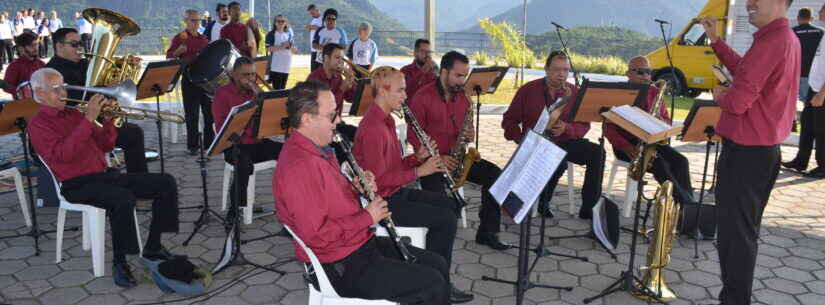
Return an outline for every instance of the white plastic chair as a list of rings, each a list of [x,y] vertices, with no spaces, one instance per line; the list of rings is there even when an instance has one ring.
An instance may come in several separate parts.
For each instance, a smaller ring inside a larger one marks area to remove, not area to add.
[[[637,196],[638,181],[632,179],[629,168],[630,164],[627,162],[619,160],[614,160],[610,168],[606,195],[611,193],[616,174],[619,167],[627,168],[626,187],[624,197],[625,205],[623,210],[623,214],[626,218],[631,216],[632,206]]]
[[[269,169],[274,169],[277,165],[277,160],[270,160],[254,164],[254,168],[253,173],[249,176],[249,180],[247,188],[247,207],[242,207],[244,220],[244,224],[251,224],[255,200],[256,176],[257,172]],[[223,176],[222,199],[222,210],[226,210],[228,200],[230,183],[234,170],[234,166],[226,161]]]
[[[52,177],[53,182],[55,186],[55,192],[60,204],[58,211],[56,234],[56,254],[55,263],[60,263],[62,260],[62,245],[66,214],[67,211],[77,211],[82,213],[82,223],[83,250],[91,250],[93,270],[95,277],[100,277],[104,276],[105,250],[105,235],[106,213],[105,209],[99,208],[89,205],[68,202],[61,194],[61,184],[57,181],[55,176],[43,159],[38,156],[41,162]],[[143,248],[141,240],[139,223],[136,212],[133,211],[136,225],[136,233],[140,251],[142,254]]]
[[[31,217],[25,194],[25,190],[22,183],[22,176],[19,171],[16,167],[13,167],[0,171],[0,179],[13,178],[15,186],[15,190],[17,194],[20,206],[27,226],[30,227],[32,226]]]
[[[308,284],[309,294],[308,304],[313,305],[366,305],[391,305],[396,303],[384,300],[369,300],[353,298],[344,298],[339,296],[332,286],[320,262],[314,254],[294,232],[292,229],[285,225],[284,227],[293,237],[310,259],[318,284],[320,291],[316,290],[312,284]],[[306,268],[305,272],[310,272]]]

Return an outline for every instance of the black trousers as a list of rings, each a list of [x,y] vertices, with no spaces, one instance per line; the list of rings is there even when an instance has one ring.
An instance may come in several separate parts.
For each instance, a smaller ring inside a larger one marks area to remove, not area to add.
[[[683,205],[694,204],[692,184],[689,171],[689,163],[686,157],[671,147],[661,145],[657,147],[656,156],[649,170],[653,174],[656,181],[660,184],[665,181],[671,181],[675,186],[673,195],[676,202]],[[614,150],[616,158],[629,163],[630,159],[622,151]]]
[[[448,267],[451,263],[453,246],[457,230],[456,202],[441,193],[432,192],[406,188],[402,188],[386,199],[389,209],[393,213],[392,217],[394,222],[397,226],[416,227],[427,227],[428,231],[426,239],[427,249],[441,255],[446,261]]]
[[[271,85],[272,86],[274,90],[278,90],[285,89],[288,79],[289,74],[287,73],[283,73],[270,71],[269,74],[269,78]]]
[[[316,69],[322,65],[316,61],[317,57],[317,55],[321,52],[319,51],[317,52],[311,52],[311,68],[310,72],[314,71]]]
[[[482,189],[481,207],[478,213],[480,223],[478,233],[498,233],[500,230],[501,216],[501,210],[497,202],[490,193],[489,189],[501,173],[502,170],[496,165],[483,159],[478,162],[474,163],[468,174],[467,181],[481,185]],[[423,177],[420,180],[422,189],[433,192],[446,192],[445,183],[443,174],[439,173]]]
[[[137,125],[130,123],[124,123],[121,127],[117,129],[117,137],[115,145],[123,149],[128,173],[147,173],[148,171],[147,162],[145,156],[145,147],[143,130]]]
[[[405,263],[400,260],[391,240],[383,237],[375,237],[347,257],[335,263],[323,264],[323,268],[333,287],[340,296],[350,298],[373,299],[383,299],[404,304],[449,304],[449,266],[444,259],[435,253],[414,247],[408,247],[411,253],[417,258],[416,263],[412,264]]]
[[[808,165],[810,157],[815,145],[817,148],[815,157],[818,166],[825,166],[825,106],[821,107],[811,107],[810,100],[817,93],[809,89],[808,97],[801,115],[801,127],[799,141],[799,149],[793,162],[798,162],[805,169]],[[819,149],[821,147],[824,149]]]
[[[150,226],[150,235],[164,233],[178,232],[179,226],[178,193],[175,179],[169,174],[146,173],[132,174],[121,174],[118,170],[110,169],[104,173],[92,174],[78,177],[67,180],[62,183],[61,192],[65,199],[71,202],[82,203],[105,209],[109,218],[114,256],[116,260],[121,259],[127,254],[136,254],[140,251],[136,234],[136,225],[133,212],[137,198],[154,200],[152,204],[152,218]]]
[[[567,153],[562,163],[551,178],[545,191],[545,194],[551,194],[545,198],[551,198],[557,184],[567,167],[565,162],[571,162],[580,165],[586,165],[585,177],[582,192],[582,204],[579,213],[579,217],[588,218],[592,217],[592,210],[600,196],[601,192],[600,178],[604,170],[604,165],[602,161],[603,153],[599,145],[589,142],[586,138],[565,141],[560,143],[556,143],[560,148],[564,149]],[[545,208],[548,203],[543,200],[540,204],[540,208]]]
[[[84,52],[91,52],[91,41],[92,37],[91,34],[85,33],[80,35],[81,41],[86,51]]]
[[[746,305],[751,303],[751,295],[754,272],[758,251],[758,240],[763,212],[766,206],[778,175],[780,164],[780,154],[779,145],[767,146],[742,146],[725,139],[718,164],[718,176],[716,192],[717,203],[718,243],[718,250],[723,287],[719,296],[720,303],[727,305]]]
[[[49,46],[51,43],[51,38],[50,36],[46,36],[44,37],[40,37],[41,41],[39,45],[39,56],[40,58],[44,58],[48,57],[48,52]]]
[[[11,63],[13,60],[13,51],[12,47],[13,41],[12,39],[4,39],[0,40],[0,65],[8,63]]]
[[[227,149],[224,154],[226,161],[234,166],[235,170],[239,170],[240,178],[239,182],[234,184],[234,174],[233,181],[230,186],[230,201],[235,201],[236,191],[240,190],[240,199],[239,206],[246,206],[247,198],[246,190],[248,185],[249,177],[254,172],[254,164],[275,159],[276,161],[283,144],[269,140],[264,140],[259,143],[253,144],[240,144],[238,148],[240,152],[238,157],[240,166],[236,165],[233,153],[233,148]],[[236,184],[240,188],[236,190]]]
[[[207,149],[214,137],[214,132],[212,127],[214,124],[211,109],[211,100],[202,88],[194,84],[185,75],[181,81],[181,85],[185,115],[187,136],[187,149],[198,149],[200,145],[199,132],[202,132],[198,129],[199,123],[199,112],[203,115],[204,121],[203,125],[204,145],[204,149]]]

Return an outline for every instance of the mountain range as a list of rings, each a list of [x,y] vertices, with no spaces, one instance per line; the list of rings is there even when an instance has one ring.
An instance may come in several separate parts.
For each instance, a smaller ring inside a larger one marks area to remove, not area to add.
[[[436,27],[438,32],[456,32],[478,23],[478,19],[493,17],[519,5],[522,1],[512,0],[436,0]],[[424,31],[425,6],[423,0],[369,0],[373,5],[386,14],[396,19],[409,30]]]

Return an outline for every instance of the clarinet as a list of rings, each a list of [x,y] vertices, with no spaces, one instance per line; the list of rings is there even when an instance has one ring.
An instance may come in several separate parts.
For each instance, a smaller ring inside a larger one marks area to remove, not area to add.
[[[420,125],[412,112],[406,104],[402,103],[402,111],[403,111],[405,120],[412,129],[421,143],[427,150],[431,156],[435,156],[439,155],[435,148],[430,145],[429,141],[429,137]],[[446,189],[448,189],[452,198],[458,203],[458,211],[467,205],[466,201],[463,198],[458,192],[457,188],[455,187],[456,183],[451,174],[447,172],[442,172],[445,179]],[[456,161],[461,163],[461,160]]]
[[[364,170],[358,165],[352,153],[351,144],[337,132],[335,132],[334,139],[341,147],[344,151],[347,159],[346,161],[354,173],[355,177],[351,178],[347,177],[351,180],[357,179],[361,185],[363,190],[361,195],[371,202],[379,198],[379,196],[374,192],[366,189],[367,181]],[[395,224],[389,216],[379,222],[386,230],[390,238],[393,242],[403,261],[409,263],[413,263],[416,261],[416,257],[411,253],[407,247],[407,241],[403,240],[397,232]]]

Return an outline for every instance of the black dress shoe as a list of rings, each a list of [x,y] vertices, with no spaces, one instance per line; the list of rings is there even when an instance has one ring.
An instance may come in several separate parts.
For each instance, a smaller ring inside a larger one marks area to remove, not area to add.
[[[804,176],[814,178],[821,179],[825,178],[825,169],[821,168],[822,167],[818,167],[806,173],[804,173]]]
[[[182,255],[177,255],[173,254],[163,247],[156,250],[152,250],[144,249],[142,256],[149,260],[172,260],[181,257],[185,258],[188,256]]]
[[[785,162],[781,162],[781,165],[786,168],[798,171],[799,172],[804,172],[806,168],[806,166],[804,166],[795,160],[791,160],[793,161]]]
[[[137,283],[132,274],[131,269],[128,263],[113,263],[113,270],[112,275],[116,285],[123,288],[127,288],[136,287]]]
[[[451,284],[450,301],[453,304],[465,303],[473,300],[474,299],[474,295],[460,291],[455,286]]]
[[[549,206],[544,206],[546,207],[539,206],[538,211],[538,213],[544,217],[549,218],[554,218],[554,214],[550,208]]]
[[[496,233],[478,232],[475,239],[478,244],[486,245],[495,250],[504,250],[509,249],[514,247],[508,244],[502,243],[498,237]]]

